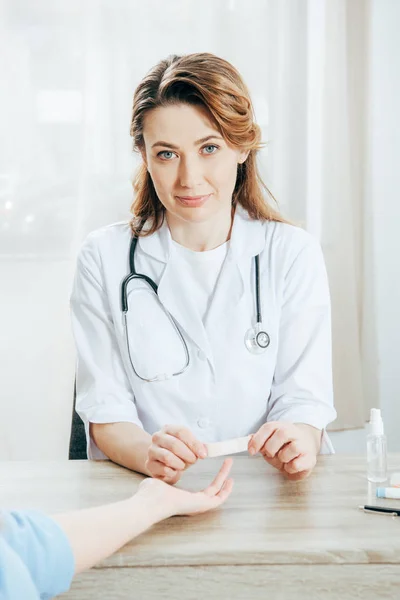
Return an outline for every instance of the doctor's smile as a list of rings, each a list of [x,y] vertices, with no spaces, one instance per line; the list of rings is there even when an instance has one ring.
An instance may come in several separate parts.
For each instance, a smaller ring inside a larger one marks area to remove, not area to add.
[[[208,195],[190,196],[176,196],[176,199],[182,204],[189,207],[198,207],[203,205],[211,196],[211,194],[206,194]]]

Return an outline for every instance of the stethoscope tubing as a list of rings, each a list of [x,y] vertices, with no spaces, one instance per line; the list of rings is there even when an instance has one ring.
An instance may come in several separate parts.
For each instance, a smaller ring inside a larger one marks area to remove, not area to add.
[[[135,266],[135,253],[138,237],[133,235],[130,245],[129,254],[129,263],[130,273],[121,281],[120,299],[126,345],[129,358],[132,368],[137,377],[146,382],[153,382],[179,375],[186,371],[190,363],[190,356],[187,344],[177,322],[174,318],[163,306],[158,296],[158,286],[151,278],[143,274],[137,273]],[[178,334],[183,346],[185,354],[185,364],[180,370],[168,376],[163,377],[157,376],[153,378],[147,378],[140,375],[137,371],[134,365],[130,349],[127,321],[128,303],[128,297],[127,290],[129,283],[135,279],[145,281],[155,294],[161,306]],[[257,353],[264,350],[269,346],[270,340],[269,336],[266,332],[262,331],[262,320],[260,280],[260,255],[254,256],[255,266],[255,280],[256,312],[257,322],[254,331],[254,346]],[[253,343],[248,344],[248,340],[246,340],[246,347],[252,352],[250,348]],[[263,344],[259,343],[260,336],[265,340]]]

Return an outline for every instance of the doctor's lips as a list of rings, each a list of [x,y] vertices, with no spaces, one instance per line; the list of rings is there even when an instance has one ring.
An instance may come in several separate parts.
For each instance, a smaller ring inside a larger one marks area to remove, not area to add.
[[[198,207],[203,205],[209,198],[212,194],[210,193],[211,194],[200,196],[176,196],[177,200],[182,204],[189,207]]]

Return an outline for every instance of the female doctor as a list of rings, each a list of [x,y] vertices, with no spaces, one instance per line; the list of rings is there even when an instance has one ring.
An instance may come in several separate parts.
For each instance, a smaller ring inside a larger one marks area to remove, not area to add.
[[[156,65],[139,84],[134,95],[131,129],[135,149],[141,153],[142,162],[134,183],[135,193],[132,222],[112,224],[89,235],[80,251],[71,302],[73,330],[78,354],[76,408],[86,426],[89,459],[109,459],[128,468],[171,483],[178,482],[182,471],[207,455],[206,443],[252,435],[247,448],[251,455],[257,453],[291,479],[303,479],[313,470],[318,452],[333,452],[324,427],[335,418],[332,389],[330,300],[327,277],[320,246],[307,232],[290,224],[268,204],[255,162],[260,143],[260,128],[255,124],[249,92],[234,66],[207,52],[182,56],[172,56]]]

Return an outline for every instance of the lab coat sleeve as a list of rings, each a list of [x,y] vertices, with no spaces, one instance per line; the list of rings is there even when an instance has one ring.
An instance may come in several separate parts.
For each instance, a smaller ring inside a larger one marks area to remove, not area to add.
[[[107,458],[97,447],[89,435],[89,423],[131,422],[143,428],[136,409],[134,396],[122,360],[115,333],[107,295],[102,282],[102,268],[99,254],[94,238],[89,236],[83,246],[78,257],[77,266],[71,298],[71,318],[77,353],[76,390],[76,409],[85,424],[88,458],[99,459]]]
[[[308,424],[322,430],[321,453],[333,453],[334,449],[325,430],[326,426],[337,417],[333,404],[331,329],[331,316],[329,286],[323,256],[319,243],[306,233],[306,243],[288,266],[282,292],[282,302],[276,365],[269,403],[268,422],[276,420]]]

